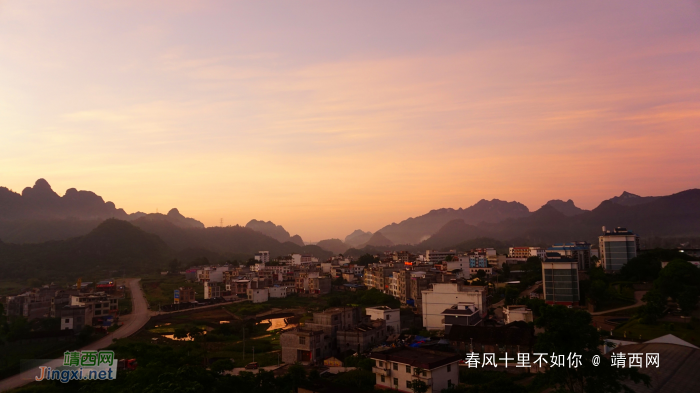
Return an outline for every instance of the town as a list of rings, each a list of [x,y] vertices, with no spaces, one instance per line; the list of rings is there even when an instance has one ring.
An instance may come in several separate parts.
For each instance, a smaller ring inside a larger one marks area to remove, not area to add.
[[[547,330],[534,322],[555,305],[590,314],[589,324],[602,336],[601,354],[630,353],[642,346],[654,345],[662,354],[681,344],[697,357],[697,339],[692,329],[699,293],[663,293],[660,301],[652,299],[665,272],[691,266],[695,278],[667,277],[677,283],[689,279],[688,285],[700,284],[700,249],[640,250],[640,235],[621,227],[603,231],[596,246],[582,240],[554,244],[549,247],[521,246],[508,248],[505,254],[491,247],[468,250],[426,250],[424,254],[396,251],[351,258],[338,255],[322,261],[311,255],[294,254],[272,258],[268,251],[260,251],[244,263],[190,266],[183,270],[163,271],[141,282],[147,300],[161,286],[149,284],[168,281],[173,289],[169,304],[162,294],[148,303],[151,322],[141,332],[150,342],[173,341],[226,341],[225,335],[236,336],[244,365],[238,356],[205,356],[206,361],[224,374],[269,369],[278,374],[298,364],[308,372],[338,374],[361,368],[361,358],[371,362],[365,371],[374,374],[373,382],[366,386],[419,393],[431,393],[457,388],[475,364],[468,362],[469,356],[494,355],[494,361],[478,369],[506,373],[505,383],[513,384],[526,376],[549,371],[547,364],[529,362],[537,352],[539,336]],[[47,285],[4,297],[4,311],[10,323],[6,340],[30,343],[40,340],[53,340],[65,346],[81,345],[118,330],[131,309],[129,288],[113,279],[96,282],[78,282],[67,288]],[[275,340],[257,344],[257,362],[255,358],[255,336],[246,357],[246,328],[250,334],[266,333]],[[26,327],[55,324],[55,328],[22,333],[17,321],[25,321]],[[183,326],[181,318],[214,319],[215,323]],[[638,274],[656,265],[658,278]],[[665,373],[677,372],[682,365],[666,366]],[[317,382],[305,388],[325,390]],[[515,359],[529,360],[515,368]]]

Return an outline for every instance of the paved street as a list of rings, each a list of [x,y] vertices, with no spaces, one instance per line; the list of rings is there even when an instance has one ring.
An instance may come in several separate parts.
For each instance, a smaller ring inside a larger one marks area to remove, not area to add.
[[[126,280],[126,286],[131,290],[133,308],[132,313],[121,318],[124,324],[120,328],[101,339],[85,346],[79,350],[90,350],[103,349],[107,347],[116,339],[127,337],[135,333],[149,321],[150,317],[146,301],[139,283],[140,278],[134,278]],[[0,381],[0,392],[17,388],[25,385],[31,382],[32,375],[36,373],[35,369]],[[63,360],[62,358],[43,364],[53,368],[62,365]]]

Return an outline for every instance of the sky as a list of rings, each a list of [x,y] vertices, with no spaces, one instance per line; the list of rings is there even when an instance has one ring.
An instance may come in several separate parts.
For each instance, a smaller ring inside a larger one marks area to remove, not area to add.
[[[700,1],[598,1],[576,2],[546,1],[186,1],[0,1],[0,184],[18,192],[44,177],[61,196],[69,187],[93,191],[127,211],[164,212],[174,207],[209,226],[245,224],[251,219],[270,220],[308,241],[344,237],[355,229],[373,230],[442,207],[467,207],[482,199],[516,200],[535,210],[551,199],[570,199],[586,210],[624,191],[645,195],[665,195],[700,186]]]

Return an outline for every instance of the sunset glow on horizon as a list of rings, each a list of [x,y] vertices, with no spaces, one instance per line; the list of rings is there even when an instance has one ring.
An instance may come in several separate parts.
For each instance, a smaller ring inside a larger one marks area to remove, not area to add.
[[[572,199],[580,208],[594,209],[600,202],[627,191],[641,195],[667,195],[700,186],[700,1],[644,3],[638,1],[569,3],[555,2],[422,2],[414,1],[294,2],[154,1],[62,2],[0,1],[0,185],[18,192],[43,177],[60,196],[69,188],[93,191],[128,212],[165,212],[174,207],[209,226],[245,224],[251,219],[270,220],[308,241],[344,237],[356,229],[375,231],[388,224],[427,213],[431,209],[469,207],[483,198],[522,202],[533,212],[551,199]]]

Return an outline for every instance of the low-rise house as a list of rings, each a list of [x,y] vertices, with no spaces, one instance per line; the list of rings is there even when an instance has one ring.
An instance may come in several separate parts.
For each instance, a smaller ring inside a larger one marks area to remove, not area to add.
[[[463,357],[459,354],[420,348],[402,347],[379,352],[373,352],[369,357],[375,361],[372,371],[376,374],[376,387],[382,389],[392,389],[404,392],[413,392],[409,385],[414,381],[422,381],[427,385],[428,389],[426,393],[437,393],[455,386],[459,383],[459,362]]]
[[[384,320],[375,320],[367,324],[360,324],[353,328],[337,330],[336,335],[336,339],[337,349],[341,352],[348,350],[359,352],[366,351],[378,345],[384,341],[386,337],[386,325]]]
[[[503,309],[503,313],[505,320],[506,324],[517,321],[532,322],[534,321],[534,318],[532,310],[528,309],[527,306],[521,305],[513,305],[509,306],[505,306]]]
[[[371,320],[376,320],[381,319],[385,321],[387,333],[392,334],[399,333],[401,332],[400,313],[400,309],[393,309],[387,306],[377,306],[375,307],[367,307],[365,310],[365,314],[370,317]]]
[[[492,326],[468,326],[456,325],[452,327],[446,337],[450,341],[451,345],[463,354],[471,352],[480,353],[495,353],[497,358],[506,353],[512,354],[523,353],[532,353],[535,342],[534,328],[522,321],[516,321],[500,327]]]
[[[322,362],[324,358],[330,356],[332,351],[329,338],[324,334],[323,330],[317,330],[305,328],[298,328],[294,330],[285,332],[280,335],[280,344],[282,348],[282,361],[286,363],[291,364],[298,362],[308,364],[314,364]]]
[[[276,285],[268,288],[269,297],[272,298],[283,298],[287,297],[287,288],[282,286],[278,286]]]
[[[477,307],[470,303],[460,303],[448,309],[446,309],[442,312],[444,330],[447,335],[452,327],[457,325],[468,326],[475,326],[480,324],[482,320],[481,315]]]
[[[260,288],[256,289],[250,288],[247,292],[248,299],[254,303],[261,303],[269,301],[269,293],[268,288]]]

